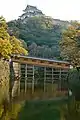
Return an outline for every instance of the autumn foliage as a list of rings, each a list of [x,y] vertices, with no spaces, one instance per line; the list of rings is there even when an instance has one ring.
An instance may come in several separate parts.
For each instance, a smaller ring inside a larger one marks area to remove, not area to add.
[[[20,40],[19,40],[14,36],[10,36],[7,31],[7,25],[5,19],[2,17],[0,17],[0,58],[4,57],[5,58],[11,58],[9,57],[13,54],[17,54],[26,55],[28,54],[28,51],[24,49],[22,44]]]
[[[67,30],[63,32],[62,36],[62,40],[60,41],[61,55],[65,60],[70,60],[73,65],[80,65],[80,23],[76,22],[73,22],[71,26],[69,26]]]

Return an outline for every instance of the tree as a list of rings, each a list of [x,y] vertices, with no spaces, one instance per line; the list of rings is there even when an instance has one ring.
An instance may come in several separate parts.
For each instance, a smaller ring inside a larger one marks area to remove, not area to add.
[[[70,60],[75,66],[76,64],[80,65],[80,23],[74,22],[73,22],[71,26],[69,26],[67,30],[63,32],[62,36],[62,40],[60,41],[61,55],[65,60]]]
[[[5,19],[2,17],[0,17],[0,58],[4,57],[5,58],[10,58],[11,54],[23,54],[27,55],[28,53],[28,51],[23,48],[22,42],[13,36],[11,36],[9,35],[7,29],[8,31],[7,26]]]
[[[2,57],[9,58],[9,56],[11,53],[12,45],[11,45],[9,40],[6,39],[4,40],[0,38],[0,57]]]
[[[48,56],[46,52],[46,58],[50,56],[51,59],[53,56],[56,57],[60,56],[59,45],[58,41],[61,39],[62,26],[59,24],[55,23],[53,19],[49,17],[45,16],[38,16],[34,17],[26,18],[26,22],[24,24],[23,21],[18,19],[19,20],[12,21],[8,23],[9,28],[7,29],[9,29],[9,33],[12,34],[16,35],[17,38],[22,39],[26,42],[27,42],[27,44],[29,51],[30,56],[43,57],[45,55],[42,55],[44,50],[43,51],[43,46],[48,46],[47,50],[48,49],[49,49],[48,52],[49,50],[51,55],[52,53],[50,52],[53,52],[53,54],[51,57],[50,55]],[[35,53],[32,51],[34,51],[34,47],[33,49],[30,49],[30,46],[33,46],[33,43],[37,43],[35,44],[37,45]],[[50,50],[53,45],[54,49],[53,51],[51,51]],[[15,32],[19,33],[18,35],[14,33],[17,33]],[[40,50],[40,48],[42,52],[39,51]],[[39,53],[38,55],[38,50],[39,52]],[[40,56],[39,55],[40,54]]]
[[[66,117],[68,120],[71,119],[69,120],[74,119],[79,120],[80,118],[79,114],[80,114],[79,108],[80,104],[79,102],[75,102],[80,100],[79,93],[80,95],[80,72],[79,68],[80,64],[80,23],[76,22],[72,22],[71,24],[73,25],[69,26],[67,30],[63,32],[62,39],[60,43],[61,51],[61,55],[64,59],[69,60],[70,60],[72,64],[76,67],[77,65],[77,69],[75,68],[69,70],[68,76],[67,78],[69,91],[70,89],[72,92],[72,96],[71,98],[73,99],[69,99],[70,101],[68,105],[68,115],[67,113]]]
[[[11,36],[10,38],[10,42],[12,46],[12,50],[11,48],[12,52],[12,54],[19,54],[24,55],[22,54],[26,55],[28,52],[24,49],[21,41],[16,38],[14,37],[16,36]]]

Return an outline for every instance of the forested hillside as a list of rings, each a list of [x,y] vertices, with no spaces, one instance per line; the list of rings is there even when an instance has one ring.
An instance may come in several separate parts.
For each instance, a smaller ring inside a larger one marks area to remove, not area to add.
[[[40,9],[39,11],[36,7],[28,5],[24,11],[24,12],[19,18],[19,19],[8,22],[9,31],[10,35],[14,35],[18,38],[25,41],[23,41],[23,42],[25,46],[25,47],[28,46],[29,54],[29,56],[43,57],[46,58],[58,58],[60,57],[59,42],[61,39],[62,35],[62,31],[67,28],[67,27],[69,24],[69,22],[65,21],[63,21],[55,19],[52,18],[44,15]],[[27,43],[27,45],[25,44]]]

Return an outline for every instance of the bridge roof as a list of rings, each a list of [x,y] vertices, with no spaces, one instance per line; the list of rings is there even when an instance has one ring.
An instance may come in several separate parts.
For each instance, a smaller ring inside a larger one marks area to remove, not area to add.
[[[52,59],[41,58],[37,57],[24,56],[17,55],[19,56],[15,55],[13,56],[21,58],[27,58],[36,60],[40,60],[44,61],[53,62],[59,63],[70,64],[69,62],[65,61],[56,60]]]

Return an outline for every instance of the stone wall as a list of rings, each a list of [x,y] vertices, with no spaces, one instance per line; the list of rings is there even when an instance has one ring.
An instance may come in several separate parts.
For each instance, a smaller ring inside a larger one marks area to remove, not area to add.
[[[0,60],[0,100],[4,99],[8,99],[9,97],[9,81],[10,77],[9,79],[10,75],[9,62],[8,61]]]

